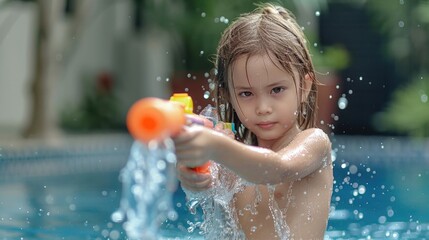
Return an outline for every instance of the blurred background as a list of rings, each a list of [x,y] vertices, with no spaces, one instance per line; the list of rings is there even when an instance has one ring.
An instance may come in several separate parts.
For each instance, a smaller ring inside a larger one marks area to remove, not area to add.
[[[134,102],[143,97],[168,98],[174,92],[185,92],[192,95],[196,114],[212,101],[213,62],[217,44],[224,29],[242,13],[253,10],[257,1],[239,0],[0,0],[0,193],[0,236],[11,239],[124,239],[125,234],[121,223],[112,223],[111,213],[118,208],[121,195],[121,184],[118,177],[129,156],[132,142],[125,126],[126,112]],[[429,0],[275,0],[292,11],[305,33],[320,83],[318,125],[332,136],[335,181],[326,239],[429,239],[428,201],[429,160]],[[195,221],[186,208],[184,192],[175,191],[174,202],[180,218],[170,226],[173,230],[168,233],[175,237],[179,233],[187,240],[189,220]]]
[[[241,13],[250,11],[255,8],[253,1],[243,0],[182,0],[178,1],[152,0],[0,0],[0,138],[7,141],[14,139],[50,139],[71,134],[116,133],[126,133],[125,118],[128,109],[137,99],[150,96],[168,98],[172,92],[188,92],[194,99],[196,113],[212,101],[211,89],[213,62],[217,44],[223,30]],[[429,83],[429,0],[396,0],[387,2],[382,0],[308,0],[276,1],[288,8],[295,14],[307,37],[319,79],[323,84],[320,89],[319,104],[319,126],[336,135],[398,135],[424,137],[429,135],[429,105],[428,101]]]

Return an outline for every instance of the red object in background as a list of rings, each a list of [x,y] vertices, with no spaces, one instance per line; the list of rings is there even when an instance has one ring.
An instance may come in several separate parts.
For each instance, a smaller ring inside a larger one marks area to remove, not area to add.
[[[97,77],[97,90],[101,92],[107,93],[112,91],[113,85],[113,78],[111,74],[107,72],[101,72]]]

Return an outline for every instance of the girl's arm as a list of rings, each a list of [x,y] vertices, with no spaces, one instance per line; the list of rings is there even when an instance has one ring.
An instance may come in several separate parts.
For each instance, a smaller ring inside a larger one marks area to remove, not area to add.
[[[292,181],[303,178],[321,168],[330,160],[330,150],[331,146],[330,141],[326,134],[321,129],[308,129],[298,134],[288,145],[277,152],[264,148],[244,145],[238,142],[230,143],[223,141],[218,142],[220,148],[226,150],[217,152],[218,156],[217,161],[231,169],[248,181],[259,184],[275,184],[287,181]]]
[[[250,182],[258,184],[277,184],[282,182],[300,179],[312,173],[328,164],[330,160],[330,151],[331,145],[328,137],[321,129],[308,129],[298,134],[288,145],[277,152],[265,148],[249,146],[228,138],[219,133],[198,127],[194,128],[192,127],[174,139],[176,143],[176,152],[179,162],[184,165],[191,167],[200,165],[209,160],[215,161],[225,166],[233,171],[242,178]]]

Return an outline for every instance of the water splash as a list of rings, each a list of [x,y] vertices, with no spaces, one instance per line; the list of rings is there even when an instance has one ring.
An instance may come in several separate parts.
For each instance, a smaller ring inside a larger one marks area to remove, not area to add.
[[[120,179],[123,185],[122,196],[119,209],[113,213],[111,218],[115,222],[121,222],[125,221],[123,225],[129,239],[139,240],[142,239],[146,240],[159,239],[159,226],[165,219],[176,220],[177,214],[174,210],[172,202],[172,196],[177,187],[177,183],[175,169],[176,157],[174,154],[174,145],[171,139],[167,139],[161,142],[150,142],[147,146],[136,140],[132,145],[129,160],[121,172]]]
[[[173,221],[178,218],[173,206],[173,194],[177,189],[176,168],[176,157],[174,153],[174,142],[168,138],[162,141],[151,141],[147,145],[137,141],[133,143],[128,161],[120,175],[120,179],[123,185],[122,196],[119,209],[110,216],[114,222],[124,222],[123,226],[129,240],[149,240],[162,239],[159,230],[161,223],[168,219]],[[197,214],[197,208],[201,208],[203,213],[202,220],[196,219],[195,222],[188,221],[189,226],[187,229],[189,233],[196,231],[206,239],[245,239],[245,235],[239,224],[234,201],[234,195],[248,186],[255,186],[238,177],[234,172],[214,162],[210,166],[210,172],[212,176],[212,188],[202,192],[193,192],[183,188],[187,199],[186,205],[192,214]],[[274,186],[270,188],[269,207],[274,220],[276,233],[281,240],[288,239],[289,235],[289,228],[283,220],[288,207],[282,212],[274,198]],[[216,109],[209,105],[200,114],[216,123],[217,117]],[[260,192],[256,190],[254,203],[249,206],[249,211],[253,214],[258,214],[256,208],[262,197]],[[288,196],[290,197],[291,189],[289,189]],[[252,231],[258,231],[255,226]]]
[[[237,177],[234,173],[218,164],[212,163],[210,166],[210,171],[213,178],[211,188],[202,192],[194,192],[184,189],[187,199],[187,205],[191,213],[195,214],[198,207],[201,207],[203,214],[203,220],[200,222],[188,222],[189,226],[188,231],[192,232],[198,229],[200,230],[199,234],[203,235],[205,239],[245,239],[244,233],[240,229],[235,211],[233,200],[234,195],[243,189],[245,184],[243,180]]]

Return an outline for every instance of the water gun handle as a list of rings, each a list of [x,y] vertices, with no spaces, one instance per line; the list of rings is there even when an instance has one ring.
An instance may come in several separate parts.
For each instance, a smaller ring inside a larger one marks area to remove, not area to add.
[[[174,94],[169,101],[157,98],[143,98],[132,105],[127,115],[127,127],[130,133],[135,139],[147,144],[148,143],[153,140],[159,140],[168,137],[177,135],[185,124],[197,124],[212,128],[213,129],[214,123],[203,117],[193,114],[193,103],[191,98],[185,93],[183,94]],[[210,162],[198,167],[192,169],[203,174],[209,172]]]

